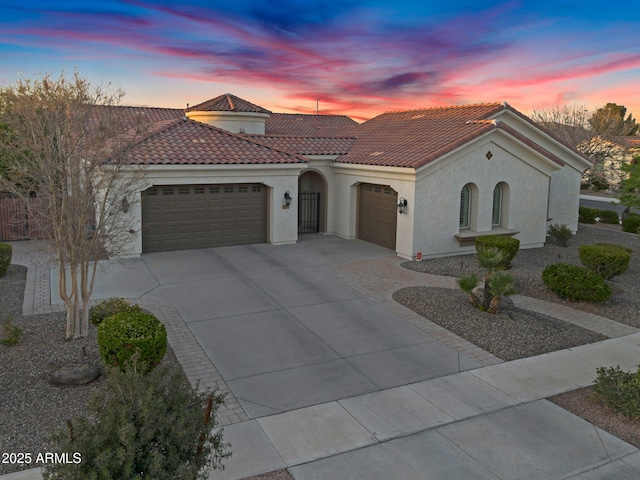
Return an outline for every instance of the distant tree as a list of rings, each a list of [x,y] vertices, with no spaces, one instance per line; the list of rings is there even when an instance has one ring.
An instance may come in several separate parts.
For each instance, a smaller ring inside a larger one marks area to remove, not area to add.
[[[583,179],[595,186],[605,185],[612,182],[618,184],[624,176],[621,170],[622,163],[619,158],[620,147],[611,141],[613,137],[623,135],[632,135],[637,132],[638,126],[630,113],[625,120],[626,108],[610,102],[604,107],[594,111],[580,105],[562,105],[534,110],[531,119],[550,132],[565,143],[591,159],[594,163],[593,167],[584,172]]]
[[[0,177],[0,190],[24,200],[31,219],[37,220],[42,234],[52,240],[58,265],[59,293],[65,304],[67,312],[66,338],[70,339],[87,336],[89,305],[98,259],[121,255],[133,237],[129,229],[129,203],[134,204],[141,176],[127,172],[125,160],[128,148],[138,141],[145,129],[139,124],[124,132],[116,108],[124,94],[121,90],[111,92],[109,88],[93,87],[76,72],[70,80],[63,73],[57,80],[48,74],[33,80],[20,80],[13,86],[0,89],[0,123],[4,124],[0,146],[4,177]],[[38,195],[39,205],[30,200],[35,191]]]
[[[640,155],[636,155],[633,159],[631,163],[622,166],[623,170],[627,173],[628,177],[622,180],[617,196],[620,201],[620,203],[626,207],[621,216],[625,219],[629,214],[632,208],[640,208]]]
[[[638,131],[638,124],[630,113],[625,120],[625,115],[627,111],[626,107],[612,103],[607,103],[605,106],[598,109],[593,113],[589,121],[592,130],[596,135],[613,136],[628,136],[635,135]]]

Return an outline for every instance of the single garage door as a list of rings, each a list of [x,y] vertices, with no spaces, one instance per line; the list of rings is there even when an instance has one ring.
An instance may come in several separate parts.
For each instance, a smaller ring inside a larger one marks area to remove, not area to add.
[[[266,186],[259,184],[226,184],[224,185],[193,185],[155,186],[142,192],[143,252],[154,252],[259,243],[267,242],[267,215]]]
[[[359,238],[395,250],[396,246],[397,210],[398,195],[391,187],[387,186],[371,184],[361,184],[359,188],[359,203],[358,226]]]

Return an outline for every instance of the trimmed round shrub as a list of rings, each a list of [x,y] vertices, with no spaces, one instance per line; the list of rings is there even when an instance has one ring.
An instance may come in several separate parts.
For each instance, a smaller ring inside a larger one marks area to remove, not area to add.
[[[597,244],[592,245],[583,245],[579,247],[579,256],[582,263],[587,267],[603,278],[608,280],[626,271],[629,265],[631,254],[623,249],[616,246]]]
[[[5,275],[7,272],[11,263],[12,257],[12,245],[5,243],[0,243],[0,277]]]
[[[578,218],[579,223],[592,224],[596,224],[596,218],[600,210],[581,206],[579,208],[579,220]]]
[[[612,224],[618,225],[620,222],[619,216],[617,212],[613,210],[601,210],[598,215],[601,223]]]
[[[505,253],[507,257],[504,262],[500,266],[500,268],[511,268],[511,262],[519,250],[520,240],[512,237],[493,235],[489,235],[485,236],[478,236],[475,241],[476,250],[480,247],[493,248],[497,248]]]
[[[640,215],[631,214],[622,220],[622,231],[630,233],[637,233],[640,228]]]
[[[609,243],[596,243],[596,245],[606,246],[620,249],[631,254],[634,250],[630,247],[622,245]]]
[[[126,299],[114,297],[101,301],[89,309],[89,318],[90,322],[97,326],[106,318],[119,313],[141,313],[143,309],[138,305],[131,305]]]
[[[589,269],[575,265],[560,263],[556,263],[545,268],[542,274],[543,281],[548,288],[562,298],[570,299],[578,301],[587,301],[596,302],[608,300],[612,293],[611,288],[605,283],[604,279]]]
[[[105,364],[123,369],[134,360],[146,365],[149,370],[159,364],[165,354],[167,346],[167,336],[165,327],[155,316],[146,313],[127,312],[115,314],[104,319],[98,328],[98,333],[97,337],[100,354]]]

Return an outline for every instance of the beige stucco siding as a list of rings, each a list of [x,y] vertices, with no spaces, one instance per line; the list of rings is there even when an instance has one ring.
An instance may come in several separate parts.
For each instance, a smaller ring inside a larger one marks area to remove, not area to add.
[[[490,140],[486,139],[429,165],[419,172],[416,190],[416,206],[414,236],[414,253],[421,252],[424,258],[452,255],[473,252],[474,246],[461,247],[455,236],[459,231],[460,193],[465,184],[472,184],[470,229],[479,232],[491,233],[492,227],[493,192],[498,183],[505,184],[502,212],[502,227],[519,231],[515,237],[521,240],[521,249],[542,246],[545,240],[549,177],[554,168],[518,144],[500,135],[493,134]],[[485,157],[490,150],[492,158]]]

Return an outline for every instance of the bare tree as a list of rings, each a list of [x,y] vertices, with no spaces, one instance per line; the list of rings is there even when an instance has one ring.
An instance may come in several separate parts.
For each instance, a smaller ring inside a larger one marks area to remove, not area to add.
[[[122,109],[117,108],[124,94],[121,90],[112,91],[109,87],[93,87],[75,72],[72,78],[66,78],[64,72],[57,79],[46,73],[37,79],[20,80],[12,87],[0,89],[0,121],[7,125],[12,135],[5,135],[0,146],[0,152],[5,160],[5,178],[0,179],[0,189],[25,201],[31,218],[37,218],[41,233],[52,241],[58,266],[60,296],[65,303],[67,314],[66,336],[67,340],[87,336],[89,301],[92,294],[97,264],[100,259],[121,255],[132,240],[130,205],[136,202],[141,176],[126,165],[127,152],[144,134],[143,125],[138,121],[123,123],[120,118]],[[39,202],[30,201],[36,195]]]
[[[616,142],[616,136],[633,134],[637,128],[631,115],[625,121],[623,107],[592,110],[580,105],[559,105],[553,107],[543,108],[533,111],[531,118],[537,123],[567,144],[592,159],[594,163],[593,167],[584,172],[583,179],[594,185],[607,184],[618,184],[626,176],[620,166],[625,162],[625,149]],[[618,117],[623,108],[622,120]]]

